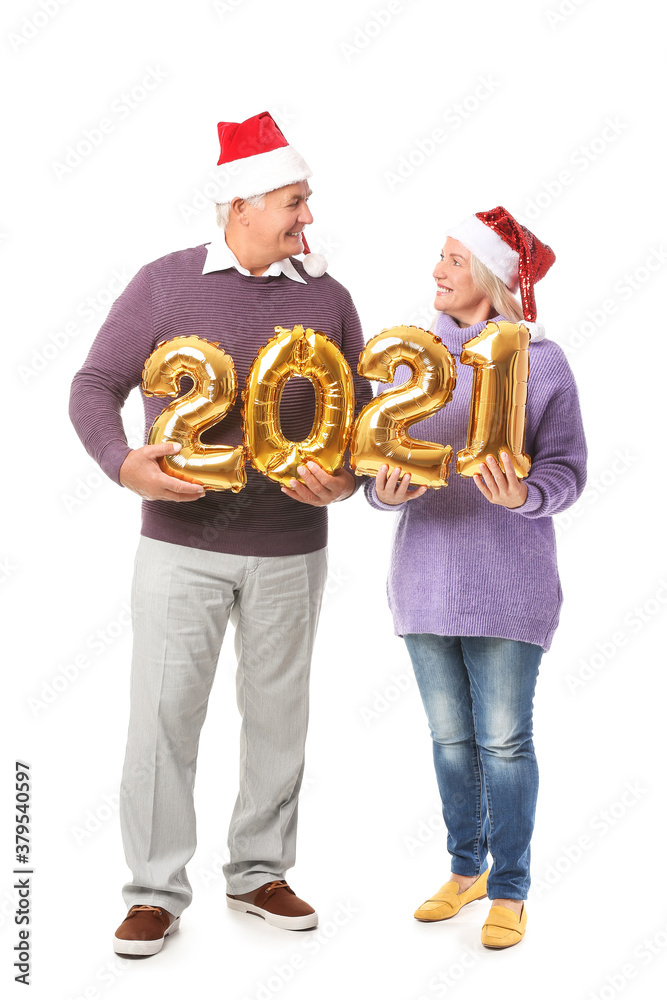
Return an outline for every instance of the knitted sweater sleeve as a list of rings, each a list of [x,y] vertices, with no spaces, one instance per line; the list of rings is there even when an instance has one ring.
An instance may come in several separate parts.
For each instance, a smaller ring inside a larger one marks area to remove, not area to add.
[[[576,383],[572,382],[549,400],[538,426],[532,445],[532,463],[529,475],[525,481],[528,491],[526,501],[521,507],[511,509],[513,513],[529,518],[536,518],[555,515],[574,504],[583,491],[586,481],[587,447],[583,428]]]
[[[567,386],[550,399],[543,413],[531,446],[532,462],[529,477],[525,480],[528,491],[526,501],[521,507],[508,509],[513,513],[529,518],[536,518],[555,515],[575,503],[583,491],[586,481],[587,450],[576,385],[572,379]],[[379,500],[374,479],[368,479],[364,485],[365,496],[371,506],[378,510],[397,511],[403,508],[408,501],[398,505],[388,505]]]
[[[369,504],[374,508],[379,510],[396,512],[402,509],[410,501],[405,501],[399,504],[391,505],[385,503],[380,500],[377,495],[376,484],[375,478],[365,477],[364,488],[365,496]]]
[[[109,477],[119,484],[120,467],[131,449],[128,444],[121,416],[121,409],[130,391],[141,383],[144,364],[154,348],[151,311],[151,291],[145,267],[132,280],[113,305],[93,344],[84,364],[74,377],[70,395],[70,417],[79,436],[87,451],[98,463]]]

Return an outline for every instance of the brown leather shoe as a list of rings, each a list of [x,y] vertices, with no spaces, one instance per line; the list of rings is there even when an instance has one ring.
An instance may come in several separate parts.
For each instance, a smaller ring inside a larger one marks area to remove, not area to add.
[[[125,919],[114,933],[114,950],[117,954],[128,955],[150,956],[161,950],[165,937],[178,931],[181,917],[175,917],[163,908],[150,905],[136,905],[131,907]]]
[[[233,909],[255,914],[265,919],[268,923],[285,929],[300,930],[317,926],[318,916],[312,907],[295,895],[285,880],[277,880],[263,884],[260,888],[244,894],[232,895],[227,893],[227,906]]]

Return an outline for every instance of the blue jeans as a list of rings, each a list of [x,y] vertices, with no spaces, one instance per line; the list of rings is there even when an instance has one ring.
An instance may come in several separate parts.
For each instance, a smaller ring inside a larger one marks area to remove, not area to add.
[[[489,637],[454,637],[425,634],[404,635],[431,730],[436,774],[448,833],[447,846],[452,858],[452,872],[468,876],[478,875],[488,867],[487,852],[494,858],[488,881],[488,898],[526,899],[530,883],[530,842],[534,825],[538,780],[538,769],[532,739],[532,705],[543,648],[532,643]]]

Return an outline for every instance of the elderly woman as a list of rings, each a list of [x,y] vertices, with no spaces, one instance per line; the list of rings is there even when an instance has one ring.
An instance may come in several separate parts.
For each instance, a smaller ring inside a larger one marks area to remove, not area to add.
[[[525,933],[530,854],[538,784],[538,769],[532,739],[532,707],[539,665],[557,626],[562,597],[557,569],[552,516],[575,503],[585,484],[586,447],[574,378],[561,349],[530,321],[531,335],[525,450],[533,460],[527,479],[517,478],[507,453],[501,454],[501,465],[490,454],[472,480],[451,474],[445,489],[410,488],[410,476],[384,465],[366,487],[367,500],[378,510],[399,510],[388,587],[396,633],[406,641],[428,720],[452,866],[451,879],[416,910],[415,918],[428,922],[452,918],[467,902],[489,896],[492,907],[481,932],[484,946],[501,949],[518,943]],[[501,207],[471,217],[450,231],[435,269],[437,323],[434,331],[457,360],[457,386],[447,407],[412,428],[413,436],[463,449],[466,443],[473,369],[460,363],[461,345],[479,334],[489,320],[535,321],[534,283],[544,275],[555,259],[553,252]],[[511,293],[521,287],[521,305]]]

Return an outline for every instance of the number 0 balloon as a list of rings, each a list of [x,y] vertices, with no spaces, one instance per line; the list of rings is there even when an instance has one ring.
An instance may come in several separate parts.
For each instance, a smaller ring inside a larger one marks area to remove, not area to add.
[[[259,353],[251,367],[244,391],[244,436],[250,459],[257,470],[287,486],[292,478],[298,478],[297,467],[309,460],[315,460],[329,475],[342,466],[352,424],[354,405],[354,390],[351,371],[338,347],[322,333],[298,325],[290,330],[275,326],[276,334]],[[280,399],[287,381],[296,375],[306,378],[313,384],[316,401],[316,414],[310,434],[304,441],[294,442],[284,436],[280,427]]]

